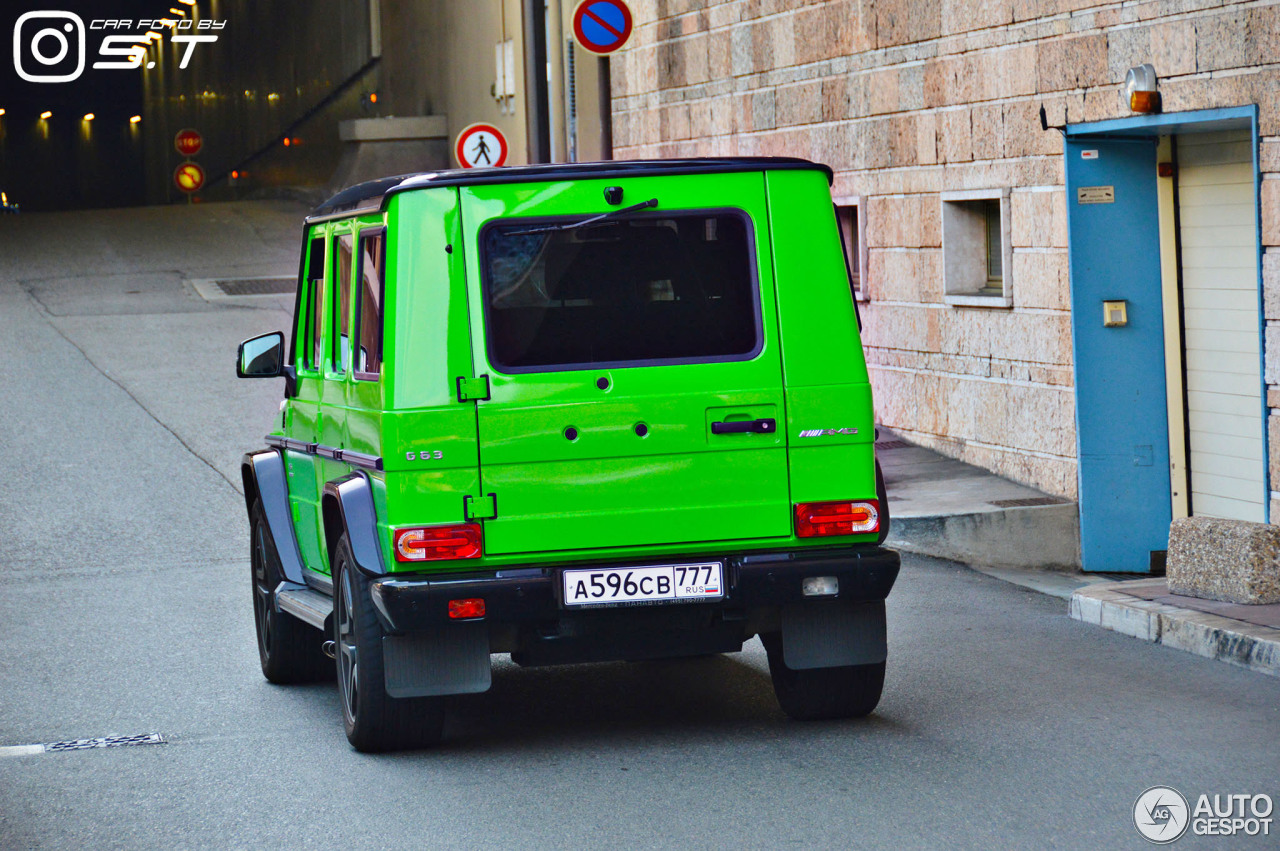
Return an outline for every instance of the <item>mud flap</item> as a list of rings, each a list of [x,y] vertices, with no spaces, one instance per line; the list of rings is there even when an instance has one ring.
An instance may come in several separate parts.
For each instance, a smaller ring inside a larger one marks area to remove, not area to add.
[[[386,691],[393,698],[421,697],[485,692],[491,686],[491,669],[488,630],[484,622],[478,622],[442,624],[429,631],[400,636],[384,636],[382,640]]]
[[[850,666],[883,662],[887,657],[887,638],[884,601],[876,601],[850,604],[840,601],[829,600],[789,604],[782,612],[782,639],[784,662],[792,670]]]

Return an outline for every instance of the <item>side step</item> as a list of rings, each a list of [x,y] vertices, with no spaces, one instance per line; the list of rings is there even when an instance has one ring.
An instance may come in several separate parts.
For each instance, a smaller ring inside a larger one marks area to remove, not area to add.
[[[333,599],[311,588],[282,581],[275,593],[276,606],[278,610],[285,612],[320,630],[324,630],[326,621],[333,610]]]

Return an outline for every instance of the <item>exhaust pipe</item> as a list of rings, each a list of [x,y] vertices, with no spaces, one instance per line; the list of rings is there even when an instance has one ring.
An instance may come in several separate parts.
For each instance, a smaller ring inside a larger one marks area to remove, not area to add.
[[[336,659],[335,642],[331,640],[323,642],[321,649],[323,654],[332,659]]]

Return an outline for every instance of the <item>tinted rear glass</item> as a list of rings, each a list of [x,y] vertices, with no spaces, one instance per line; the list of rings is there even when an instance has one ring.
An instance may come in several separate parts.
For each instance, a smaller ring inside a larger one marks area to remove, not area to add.
[[[482,238],[482,270],[489,355],[493,366],[518,371],[659,362],[745,359],[754,356],[760,348],[760,325],[749,218],[739,211],[648,215],[569,231],[519,233],[557,220],[507,220],[486,226]]]

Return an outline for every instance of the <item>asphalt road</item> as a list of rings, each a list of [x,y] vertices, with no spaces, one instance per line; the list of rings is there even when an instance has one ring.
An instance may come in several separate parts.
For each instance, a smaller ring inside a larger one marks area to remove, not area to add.
[[[345,742],[333,686],[271,687],[258,672],[248,579],[247,528],[238,480],[239,454],[260,444],[281,394],[279,381],[236,381],[232,366],[236,341],[287,324],[290,300],[263,297],[207,302],[186,282],[193,278],[293,273],[301,208],[280,202],[149,210],[28,215],[0,221],[0,431],[5,449],[0,489],[0,746],[160,732],[167,744],[0,757],[0,848],[387,848],[410,847],[595,848],[1141,848],[1130,814],[1137,795],[1152,785],[1169,784],[1187,794],[1280,793],[1280,681],[1070,621],[1064,603],[948,563],[908,556],[889,605],[890,655],[885,696],[874,717],[856,722],[802,724],[786,720],[773,701],[763,650],[753,641],[742,653],[691,661],[525,670],[500,662],[490,693],[455,700],[441,749],[386,756],[357,755]],[[1187,837],[1177,847],[1278,847],[1279,841]]]

